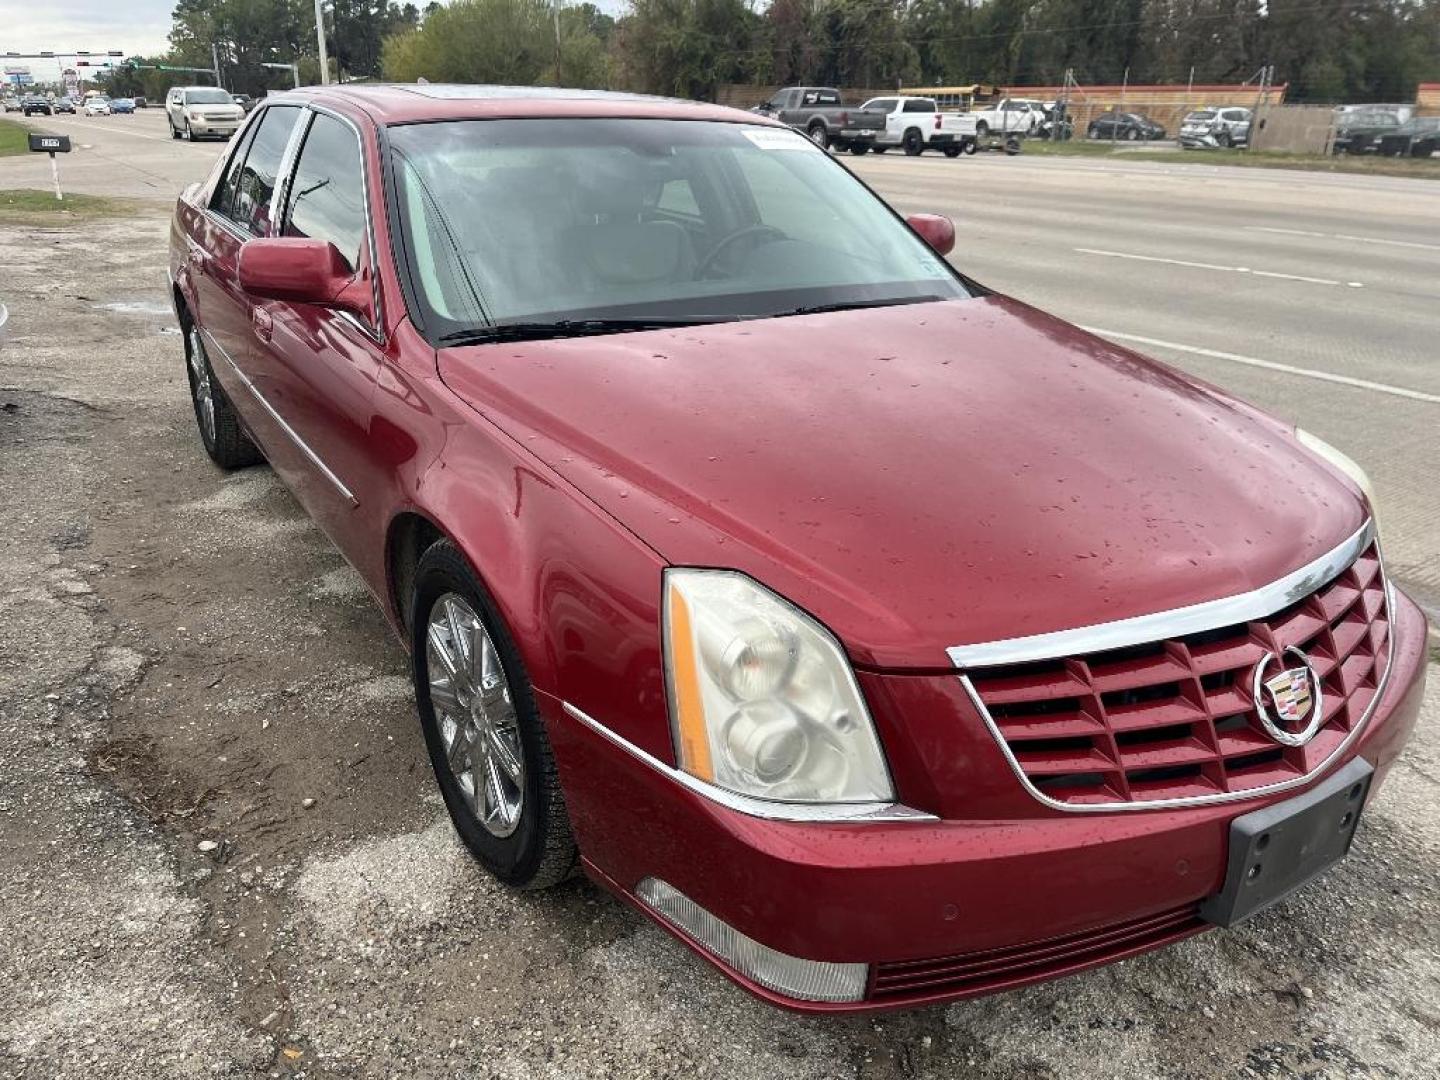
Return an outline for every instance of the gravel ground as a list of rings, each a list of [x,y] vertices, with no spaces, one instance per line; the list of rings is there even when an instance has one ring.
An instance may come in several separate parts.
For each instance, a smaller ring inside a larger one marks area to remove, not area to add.
[[[1314,887],[1235,932],[1208,934],[1157,954],[1013,995],[877,1019],[805,1019],[758,1005],[598,889],[580,881],[544,895],[508,894],[476,870],[453,838],[432,790],[400,653],[361,583],[264,468],[224,477],[203,457],[186,402],[181,347],[164,308],[165,215],[159,210],[70,233],[11,224],[0,227],[0,266],[14,324],[0,364],[0,830],[0,1077],[722,1077],[726,1078],[1432,1076],[1440,1048],[1440,677],[1433,677],[1419,734],[1370,813],[1353,857]]]

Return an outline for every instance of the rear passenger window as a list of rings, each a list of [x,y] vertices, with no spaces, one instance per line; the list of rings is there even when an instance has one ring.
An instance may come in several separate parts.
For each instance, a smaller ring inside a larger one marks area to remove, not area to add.
[[[270,204],[284,152],[300,112],[297,106],[270,106],[261,117],[236,182],[233,206],[228,216],[240,227],[258,236],[267,235],[270,230]]]
[[[364,184],[359,144],[355,132],[344,123],[326,114],[316,113],[304,140],[293,181],[290,186],[283,235],[325,240],[334,244],[353,271],[358,267],[366,229]]]
[[[908,113],[923,113],[936,111],[933,103],[922,99],[910,99],[905,102],[902,111]]]

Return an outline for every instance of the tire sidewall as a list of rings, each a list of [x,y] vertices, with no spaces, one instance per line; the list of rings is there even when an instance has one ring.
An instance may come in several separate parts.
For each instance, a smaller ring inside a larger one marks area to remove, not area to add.
[[[413,681],[423,736],[442,799],[459,836],[479,862],[504,883],[523,887],[535,874],[545,853],[545,820],[554,809],[540,779],[544,769],[538,742],[545,737],[531,685],[516,647],[489,594],[458,550],[445,541],[428,550],[417,567],[410,611]],[[476,817],[446,762],[445,748],[429,693],[426,635],[431,608],[440,596],[452,592],[464,598],[483,622],[498,654],[513,696],[525,769],[525,782],[520,820],[512,834],[500,838],[487,831]]]

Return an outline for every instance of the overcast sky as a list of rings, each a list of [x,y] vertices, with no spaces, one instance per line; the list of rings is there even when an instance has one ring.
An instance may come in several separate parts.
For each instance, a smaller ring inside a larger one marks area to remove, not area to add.
[[[36,53],[47,50],[58,53],[84,50],[99,53],[118,48],[128,55],[153,55],[166,50],[175,0],[0,0],[0,52]],[[41,60],[5,61],[29,65],[37,81],[58,81],[60,65]],[[601,9],[616,12],[624,0],[593,0]],[[414,0],[422,8],[425,0]]]
[[[68,52],[83,50],[99,53],[114,49],[124,50],[128,56],[152,54],[166,50],[175,0],[26,0],[0,0],[0,52],[36,53],[41,51]],[[5,62],[29,65],[38,82],[58,79],[59,66],[38,60]]]

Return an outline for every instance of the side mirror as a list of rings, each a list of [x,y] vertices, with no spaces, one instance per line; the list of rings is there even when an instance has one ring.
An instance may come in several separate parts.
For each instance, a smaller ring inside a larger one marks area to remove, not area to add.
[[[337,308],[368,316],[365,289],[355,293],[351,288],[360,281],[333,243],[306,237],[254,238],[240,248],[238,263],[238,277],[241,288],[253,297]]]
[[[942,256],[951,252],[955,244],[955,231],[953,223],[948,217],[932,214],[915,214],[906,218],[907,224],[934,250]]]

